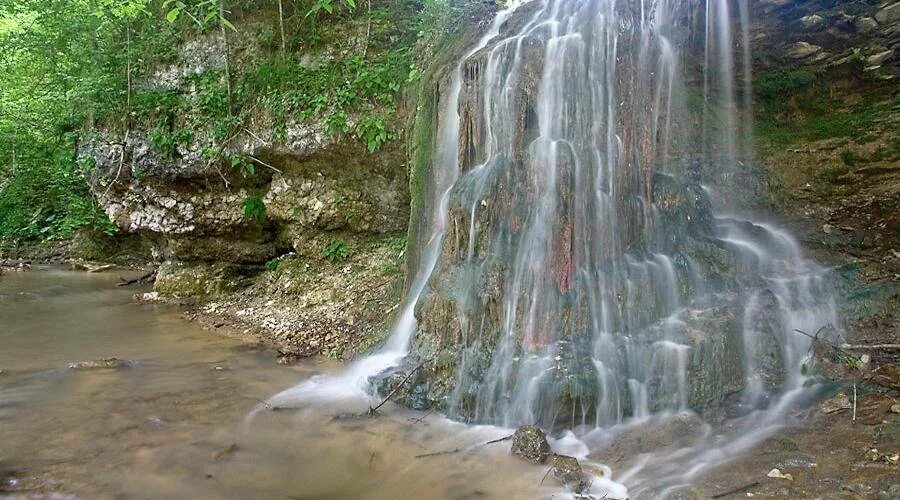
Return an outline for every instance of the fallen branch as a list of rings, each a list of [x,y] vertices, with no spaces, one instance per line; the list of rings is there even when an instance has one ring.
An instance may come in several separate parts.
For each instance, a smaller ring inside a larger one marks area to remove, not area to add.
[[[428,361],[426,360],[418,365],[415,369],[411,370],[406,376],[377,406],[373,407],[369,407],[368,414],[371,416],[376,414],[378,409],[382,407],[388,401],[393,397],[400,388],[404,386],[407,381],[425,365]]]
[[[420,423],[434,412],[434,408],[433,408],[423,415],[423,416],[415,418],[411,418],[407,419],[412,423],[408,425],[413,425],[417,423]]]
[[[77,270],[81,270],[85,271],[89,273],[97,273],[105,271],[115,267],[113,264],[96,265],[92,264],[79,262],[72,263],[72,268]]]
[[[505,441],[512,439],[514,435],[510,434],[512,435],[510,435],[483,443],[481,446],[490,445],[488,444],[493,444]]]
[[[270,169],[280,174],[283,174],[282,170],[279,169],[265,162],[264,162],[255,156],[253,155],[248,155],[250,159],[251,159],[257,163]]]
[[[436,456],[452,454],[457,453],[463,451],[463,450],[459,448],[454,448],[456,449],[450,450],[430,453],[418,455],[415,456],[415,458],[420,458]]]
[[[759,485],[759,481],[755,481],[745,485],[714,495],[709,498],[716,499],[725,497],[734,494],[742,492],[748,489]]]
[[[469,451],[477,449],[488,445],[497,443],[512,439],[513,435],[510,435],[497,439],[492,440],[472,446],[468,448],[457,448],[450,450],[429,453],[415,456],[415,458],[419,458],[452,454],[457,453],[464,451]]]
[[[539,482],[539,486],[543,486],[545,480],[553,469],[552,467],[549,467],[546,472],[542,478],[540,484]]]
[[[156,271],[154,270],[132,279],[127,279],[120,277],[120,282],[116,285],[120,287],[132,285],[136,283],[140,283],[151,278],[156,275]]]
[[[900,344],[883,344],[861,345],[843,344],[839,346],[840,349],[849,350],[896,350],[900,349]]]

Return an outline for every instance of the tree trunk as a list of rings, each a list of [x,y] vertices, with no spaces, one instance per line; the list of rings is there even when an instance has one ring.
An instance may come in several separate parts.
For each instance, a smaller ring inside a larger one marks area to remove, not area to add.
[[[279,23],[281,43],[281,54],[283,58],[286,48],[285,33],[284,29],[283,10],[283,0],[278,0],[279,16]]]
[[[224,0],[219,0],[219,18],[220,31],[224,48],[224,66],[226,85],[228,108],[228,114],[231,116],[233,108],[232,88],[230,70],[229,49],[226,28],[224,21],[225,17]]]

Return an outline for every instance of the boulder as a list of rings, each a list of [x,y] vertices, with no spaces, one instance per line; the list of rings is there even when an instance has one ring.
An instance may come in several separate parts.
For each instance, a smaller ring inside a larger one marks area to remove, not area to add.
[[[876,21],[881,24],[890,24],[899,20],[900,20],[900,2],[895,2],[882,8],[874,15]]]
[[[822,26],[825,21],[823,17],[816,14],[813,14],[802,17],[800,20],[803,25],[805,29],[812,29],[817,28]]]
[[[582,493],[587,487],[588,483],[582,468],[577,459],[573,457],[569,456],[554,454],[551,460],[551,467],[552,475],[566,487],[577,493]]]
[[[866,17],[862,16],[855,19],[854,24],[855,27],[858,32],[864,34],[868,34],[874,32],[878,27],[878,23],[874,19],[870,17]]]
[[[808,42],[801,41],[789,45],[785,50],[785,55],[792,59],[805,59],[821,52],[822,51],[822,47],[808,43]]]
[[[513,435],[511,449],[511,453],[535,464],[542,464],[546,462],[551,450],[544,431],[538,427],[533,425],[526,425],[518,428]]]
[[[893,56],[894,51],[890,49],[870,55],[866,60],[866,66],[879,66]]]

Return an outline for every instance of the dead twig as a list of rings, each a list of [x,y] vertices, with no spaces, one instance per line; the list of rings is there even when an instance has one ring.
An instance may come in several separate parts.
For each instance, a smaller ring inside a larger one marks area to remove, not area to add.
[[[552,471],[552,467],[549,467],[544,475],[541,480],[539,484],[541,486],[542,486],[546,478],[550,473]]]
[[[493,444],[505,441],[512,439],[514,435],[511,435],[513,434],[497,439],[485,442],[480,446],[490,445],[488,444]]]
[[[900,349],[900,344],[883,344],[861,345],[843,344],[839,346],[840,349],[849,350],[896,350]]]
[[[261,143],[266,146],[269,146],[269,143],[261,138],[250,130],[249,128],[245,127],[243,127],[244,131],[249,135],[257,140]]]
[[[459,448],[455,448],[455,449],[429,453],[415,456],[415,458],[419,458],[452,454],[457,453],[464,451],[469,451],[477,449],[488,445],[497,443],[505,441],[512,439],[513,435],[509,435],[501,438],[492,440],[482,443],[473,446],[465,449]]]
[[[460,448],[454,448],[456,449],[443,451],[417,455],[416,454],[415,458],[420,458],[436,456],[452,454],[457,453],[464,451]]]
[[[382,407],[388,401],[392,398],[400,388],[404,386],[407,381],[425,365],[428,361],[426,360],[418,365],[415,369],[411,370],[406,376],[377,406],[373,407],[369,407],[368,414],[371,416],[376,414],[378,409]]]
[[[117,286],[121,287],[143,282],[156,275],[156,270],[154,270],[132,279],[127,279],[120,277],[120,283],[117,284]]]
[[[411,418],[407,419],[412,423],[408,425],[413,425],[419,423],[420,423],[434,412],[433,408],[423,415],[423,416],[415,418]]]
[[[106,265],[101,265],[94,267],[88,267],[87,270],[88,273],[100,273],[113,268],[116,266],[113,264],[104,264]]]
[[[282,170],[279,169],[265,162],[264,162],[255,156],[253,155],[248,155],[250,159],[251,159],[257,163],[270,169],[280,174],[283,174]]]
[[[709,498],[714,499],[721,498],[738,493],[742,492],[748,489],[759,485],[759,481],[754,481],[754,482],[732,489],[712,496]]]

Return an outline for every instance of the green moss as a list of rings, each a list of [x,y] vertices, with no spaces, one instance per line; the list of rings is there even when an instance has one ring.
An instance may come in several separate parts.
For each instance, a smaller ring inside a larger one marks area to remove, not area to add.
[[[757,136],[764,146],[783,146],[802,141],[811,141],[842,137],[848,137],[858,143],[862,143],[867,130],[871,129],[879,120],[887,118],[892,111],[894,103],[875,103],[863,104],[851,110],[842,109],[816,110],[797,120],[782,116],[760,115],[756,130]]]
[[[786,96],[797,93],[798,90],[807,89],[813,84],[820,75],[818,71],[806,68],[793,68],[789,69],[779,69],[770,71],[762,74],[755,79],[753,88],[758,97],[762,99],[764,103],[769,102],[779,102],[785,100]]]

